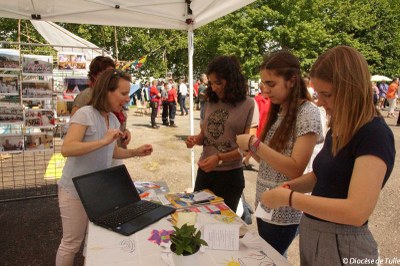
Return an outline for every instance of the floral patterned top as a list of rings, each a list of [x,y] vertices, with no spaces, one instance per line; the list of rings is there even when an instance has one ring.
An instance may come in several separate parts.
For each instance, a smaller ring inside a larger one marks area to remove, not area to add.
[[[323,141],[321,118],[319,108],[314,104],[308,101],[299,106],[295,128],[295,134],[290,139],[288,143],[287,148],[282,151],[282,154],[289,156],[291,155],[296,138],[309,133],[316,133],[318,137],[317,143],[322,143]],[[256,187],[256,206],[258,206],[262,193],[269,189],[275,188],[284,182],[289,181],[289,177],[284,175],[273,168],[261,159],[260,164]],[[264,220],[266,222],[278,225],[284,225],[299,224],[301,218],[302,212],[287,206],[273,210],[272,216],[272,220]],[[284,117],[279,114],[277,120],[273,125],[266,136],[264,143],[268,144]],[[263,207],[268,213],[272,210],[264,206]]]

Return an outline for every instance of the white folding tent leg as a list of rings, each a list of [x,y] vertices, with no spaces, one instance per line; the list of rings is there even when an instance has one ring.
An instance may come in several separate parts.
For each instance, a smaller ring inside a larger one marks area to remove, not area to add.
[[[193,109],[194,111],[193,96],[193,61],[194,43],[194,39],[193,28],[192,24],[188,24],[188,53],[189,71],[188,76],[189,74],[189,107],[190,131],[190,135],[194,135],[194,114]],[[191,172],[192,188],[194,188],[195,180],[195,173],[194,148],[192,148],[191,151]]]

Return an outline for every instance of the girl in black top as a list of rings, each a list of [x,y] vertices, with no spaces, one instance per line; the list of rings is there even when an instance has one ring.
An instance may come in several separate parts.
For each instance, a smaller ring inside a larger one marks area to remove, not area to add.
[[[393,133],[373,104],[373,95],[371,91],[370,73],[365,59],[356,49],[345,46],[339,46],[329,50],[319,57],[311,69],[311,80],[318,95],[318,104],[324,107],[330,118],[330,129],[326,136],[324,146],[313,162],[313,172],[292,180],[275,189],[265,192],[262,197],[262,203],[271,208],[277,208],[283,206],[290,206],[305,212],[300,225],[300,256],[302,265],[340,265],[368,260],[368,264],[374,265],[379,262],[377,245],[368,228],[368,220],[376,205],[381,190],[391,174],[394,164],[395,150]],[[312,191],[312,195],[302,194]]]

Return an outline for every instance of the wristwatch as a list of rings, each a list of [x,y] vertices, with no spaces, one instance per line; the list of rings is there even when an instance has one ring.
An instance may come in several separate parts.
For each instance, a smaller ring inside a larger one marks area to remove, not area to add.
[[[224,162],[223,161],[219,153],[216,154],[218,158],[218,165],[220,165]]]
[[[257,151],[260,144],[260,139],[256,138],[256,140],[250,147],[250,149],[249,147],[251,153],[255,154]]]

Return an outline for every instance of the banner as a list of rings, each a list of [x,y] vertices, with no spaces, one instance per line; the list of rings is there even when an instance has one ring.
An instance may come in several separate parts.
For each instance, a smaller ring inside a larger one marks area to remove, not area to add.
[[[130,68],[133,70],[137,70],[145,63],[147,59],[147,55],[136,60],[127,62],[126,64],[122,66],[123,65],[118,65],[117,68],[121,68],[122,71],[126,71],[129,67]]]

